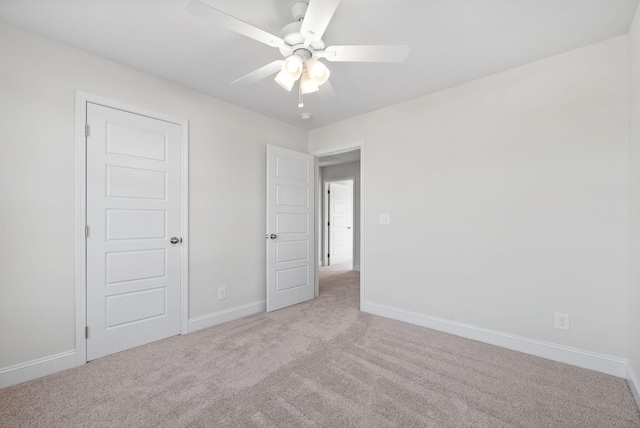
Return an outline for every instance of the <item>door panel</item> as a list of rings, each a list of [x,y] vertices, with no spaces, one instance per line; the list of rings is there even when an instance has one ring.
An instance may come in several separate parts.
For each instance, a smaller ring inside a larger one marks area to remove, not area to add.
[[[106,301],[106,324],[107,328],[122,326],[128,323],[136,322],[155,317],[166,315],[166,289],[162,286],[161,288],[131,292],[118,295],[107,296]]]
[[[106,196],[109,198],[128,198],[145,199],[166,200],[166,190],[165,185],[166,179],[166,175],[163,171],[148,170],[111,166],[106,166]]]
[[[315,162],[312,156],[274,146],[267,146],[267,153],[267,308],[268,312],[308,300],[314,298],[315,276],[313,251],[314,233],[313,225],[314,211],[314,192]]]
[[[276,272],[276,291],[281,292],[295,288],[306,287],[309,282],[309,270],[308,266],[299,267],[288,269],[281,269]]]
[[[306,260],[309,256],[308,243],[303,241],[296,241],[294,242],[284,242],[276,243],[276,263],[282,263],[292,261],[302,260]]]
[[[87,360],[93,359],[180,333],[180,244],[174,246],[169,242],[170,236],[180,236],[181,224],[180,125],[120,110],[89,103],[87,107],[87,120],[91,131],[87,139],[87,223],[90,233],[87,239],[87,324],[89,328],[87,343]]]
[[[134,239],[151,239],[156,238],[161,239],[166,238],[166,211],[158,210],[135,210],[107,209],[106,214],[107,241],[115,240]]]
[[[111,252],[106,253],[106,285],[119,283],[164,277],[166,274],[166,250],[162,249],[155,249],[153,250],[146,250]]]
[[[308,188],[288,185],[276,185],[276,204],[281,207],[284,206],[301,207],[306,208],[309,204],[309,197]]]
[[[118,155],[165,162],[167,155],[167,142],[165,134],[161,133],[156,133],[149,130],[144,130],[128,127],[121,124],[113,123],[107,123],[107,154]]]
[[[337,182],[330,182],[329,187],[329,265],[347,263],[352,261],[352,255],[353,235],[351,226],[352,222],[352,186],[349,184],[345,184]]]
[[[285,234],[308,233],[309,229],[309,216],[305,213],[300,214],[282,213],[278,213],[276,216],[276,233],[283,235]]]

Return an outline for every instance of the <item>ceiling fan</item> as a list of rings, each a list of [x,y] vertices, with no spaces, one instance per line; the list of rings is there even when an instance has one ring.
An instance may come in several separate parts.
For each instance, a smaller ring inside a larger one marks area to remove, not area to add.
[[[186,9],[188,13],[213,22],[254,40],[279,49],[284,59],[274,61],[230,83],[233,84],[248,84],[257,82],[276,73],[275,81],[287,91],[291,91],[298,79],[300,95],[318,91],[320,86],[324,84],[333,92],[328,81],[331,71],[318,59],[325,59],[331,62],[376,62],[397,63],[404,62],[408,56],[410,47],[406,45],[340,45],[326,47],[323,35],[341,0],[318,0],[298,1],[292,5],[293,22],[284,26],[278,37],[215,8],[199,0],[189,0]]]

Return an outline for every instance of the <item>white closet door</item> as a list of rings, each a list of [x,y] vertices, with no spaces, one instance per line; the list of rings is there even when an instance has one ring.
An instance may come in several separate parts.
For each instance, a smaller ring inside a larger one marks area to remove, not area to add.
[[[87,140],[87,221],[89,232],[87,239],[87,324],[89,331],[87,342],[87,360],[93,359],[171,336],[180,333],[180,233],[181,223],[180,126],[169,122],[90,103],[87,106],[87,120],[90,131]]]

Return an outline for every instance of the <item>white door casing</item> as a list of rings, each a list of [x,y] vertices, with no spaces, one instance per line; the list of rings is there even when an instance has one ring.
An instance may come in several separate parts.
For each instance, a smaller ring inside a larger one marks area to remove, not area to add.
[[[181,333],[181,255],[182,251],[181,184],[181,126],[174,123],[88,102],[86,113],[90,132],[86,139],[86,213],[88,232],[86,243],[86,316],[89,333],[86,343],[87,361]],[[181,242],[173,244],[169,241],[174,236]]]
[[[266,310],[272,311],[314,298],[315,279],[314,210],[315,168],[315,160],[313,156],[275,146],[267,145],[267,156],[266,261]]]
[[[353,255],[352,205],[352,183],[338,182],[328,182],[328,209],[329,213],[328,218],[328,242],[329,246],[328,259],[329,265],[341,264],[351,262]]]

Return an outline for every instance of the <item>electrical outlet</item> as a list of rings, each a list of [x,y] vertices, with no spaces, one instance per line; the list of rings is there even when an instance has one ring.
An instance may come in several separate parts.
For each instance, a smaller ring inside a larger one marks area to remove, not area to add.
[[[384,214],[380,214],[379,219],[379,224],[384,225],[389,225],[390,223],[390,214],[386,213],[382,213]]]
[[[226,287],[220,287],[218,290],[218,299],[221,300],[226,299]]]
[[[555,328],[565,330],[570,330],[570,319],[569,314],[561,313],[557,313],[556,311],[555,316]]]

